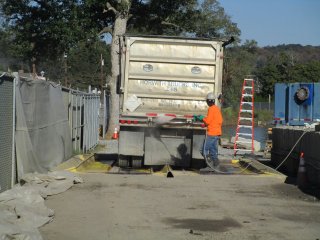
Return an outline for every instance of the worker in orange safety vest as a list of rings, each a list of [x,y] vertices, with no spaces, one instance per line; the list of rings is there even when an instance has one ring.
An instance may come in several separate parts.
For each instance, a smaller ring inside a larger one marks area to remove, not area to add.
[[[204,122],[207,127],[206,137],[200,150],[200,152],[205,159],[208,167],[215,169],[219,166],[218,153],[218,144],[220,137],[222,134],[222,128],[223,118],[219,107],[215,105],[215,94],[211,92],[207,94],[206,101],[209,107],[208,109],[207,116],[200,115],[194,116],[195,120],[199,120]],[[218,98],[219,101],[221,99],[221,95]]]

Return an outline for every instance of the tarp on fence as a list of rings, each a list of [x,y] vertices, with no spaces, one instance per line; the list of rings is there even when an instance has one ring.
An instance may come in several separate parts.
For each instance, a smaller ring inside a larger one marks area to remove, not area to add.
[[[16,111],[17,115],[16,128],[16,147],[17,165],[18,179],[26,173],[34,172],[45,173],[52,168],[72,156],[72,143],[69,125],[68,124],[68,113],[63,101],[62,91],[60,87],[53,84],[53,83],[41,80],[20,80],[16,89]]]
[[[14,128],[15,124],[14,99],[15,98],[14,91],[15,82],[13,77],[4,73],[2,75],[0,72],[0,154],[0,192],[4,191],[11,188],[14,183],[15,177],[15,168],[14,145]]]

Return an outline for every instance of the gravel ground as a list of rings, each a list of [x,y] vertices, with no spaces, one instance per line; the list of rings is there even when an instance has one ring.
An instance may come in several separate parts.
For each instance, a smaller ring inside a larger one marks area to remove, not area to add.
[[[39,229],[44,239],[49,240],[66,239],[70,240],[107,239],[131,240],[152,239],[286,239],[320,239],[320,202],[313,197],[304,194],[292,185],[285,184],[283,178],[277,176],[257,175],[200,175],[187,172],[174,172],[174,178],[167,178],[162,175],[98,174],[81,174],[85,182],[74,186],[69,190],[61,194],[49,197],[46,201],[47,206],[55,210],[55,217],[52,222]]]

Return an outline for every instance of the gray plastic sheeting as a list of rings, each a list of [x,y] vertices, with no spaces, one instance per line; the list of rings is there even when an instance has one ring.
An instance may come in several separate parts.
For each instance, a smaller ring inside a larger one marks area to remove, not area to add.
[[[68,123],[68,113],[66,107],[63,102],[63,98],[61,88],[49,82],[41,80],[25,80],[19,82],[16,91],[16,113],[17,118],[16,125],[16,151],[18,179],[26,173],[34,172],[45,173],[62,162],[70,158],[72,154],[72,144],[70,130]]]
[[[0,194],[0,240],[10,240],[14,239],[21,240],[41,240],[42,238],[40,233],[37,228],[53,220],[54,211],[46,207],[44,203],[44,200],[47,196],[63,192],[70,188],[73,184],[82,182],[82,179],[71,173],[63,171],[59,172],[53,172],[46,174],[28,174],[22,177],[20,181],[21,185],[16,185],[15,187]]]

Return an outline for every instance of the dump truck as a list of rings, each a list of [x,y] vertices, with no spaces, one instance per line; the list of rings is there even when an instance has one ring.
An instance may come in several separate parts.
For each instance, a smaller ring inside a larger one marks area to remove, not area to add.
[[[167,164],[183,168],[195,167],[204,165],[204,160],[200,153],[205,135],[206,127],[203,122],[195,121],[193,116],[207,113],[206,95],[210,92],[214,92],[215,96],[220,96],[222,89],[223,56],[224,48],[232,39],[228,41],[213,39],[184,38],[155,36],[122,36],[119,41],[120,49],[120,70],[121,74],[119,86],[120,101],[118,162],[120,167],[140,168],[142,166],[162,166]]]

